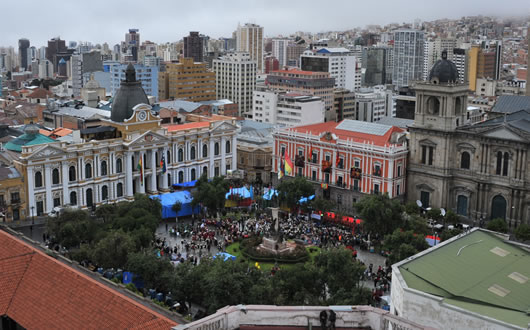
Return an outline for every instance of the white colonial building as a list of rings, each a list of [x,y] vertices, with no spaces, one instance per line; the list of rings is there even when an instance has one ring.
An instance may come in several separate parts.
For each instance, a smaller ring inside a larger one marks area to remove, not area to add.
[[[188,123],[162,127],[158,118],[147,104],[139,104],[133,108],[134,115],[123,123],[107,121],[106,125],[81,131],[82,138],[74,142],[57,142],[35,145],[22,146],[22,153],[15,165],[25,174],[29,215],[41,215],[50,213],[54,207],[66,205],[87,208],[123,200],[132,199],[135,193],[157,194],[167,192],[172,184],[195,180],[205,173],[209,177],[226,174],[227,170],[236,169],[236,127],[234,119],[230,117],[216,116],[216,118],[188,115]]]

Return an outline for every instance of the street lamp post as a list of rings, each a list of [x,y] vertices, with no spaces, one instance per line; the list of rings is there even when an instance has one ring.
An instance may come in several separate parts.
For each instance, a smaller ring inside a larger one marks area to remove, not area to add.
[[[34,212],[35,206],[31,206],[32,223],[33,226],[34,223],[35,214]]]

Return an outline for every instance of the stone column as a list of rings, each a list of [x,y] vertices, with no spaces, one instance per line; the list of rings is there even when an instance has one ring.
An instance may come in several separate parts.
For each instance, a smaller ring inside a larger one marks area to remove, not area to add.
[[[209,152],[209,166],[210,172],[208,176],[209,178],[214,176],[214,157],[215,159],[214,150],[214,143],[213,138],[210,138],[209,143],[210,141]]]
[[[70,204],[69,191],[68,187],[69,179],[69,167],[67,162],[63,162],[62,165],[62,176],[63,196],[63,205]]]
[[[162,152],[165,160],[166,166],[166,170],[165,174],[162,167],[162,172],[164,173],[160,174],[162,175],[161,189],[164,190],[168,190],[168,159],[166,159],[168,148],[166,147],[164,147]]]
[[[141,177],[139,177],[139,187],[138,192],[144,194],[145,194],[145,172],[145,168],[146,164],[144,162],[144,157],[145,151],[141,151],[138,153],[142,160],[142,168],[143,176]]]
[[[221,139],[220,147],[221,151],[221,175],[226,175],[226,140],[224,136],[222,136]]]
[[[151,175],[150,190],[152,192],[156,192],[157,190],[157,180],[156,153],[157,149],[151,149],[151,167],[152,171]]]
[[[84,157],[80,157],[79,162],[78,168],[78,172],[79,180],[85,180],[85,172],[84,161]]]
[[[132,163],[132,152],[126,152],[125,155],[125,169],[126,177],[124,191],[126,197],[131,197],[133,196],[133,192]]]
[[[330,184],[335,184],[336,182],[336,169],[338,165],[336,162],[337,157],[337,153],[336,149],[334,149],[332,155],[331,163],[332,165],[332,171],[330,180]]]
[[[35,187],[34,186],[34,172],[33,167],[28,166],[27,169],[27,185],[28,189],[27,193],[28,199],[28,212],[29,216],[37,215],[36,214],[35,195],[34,191]],[[32,208],[33,206],[33,213],[31,213]]]
[[[48,163],[45,166],[45,177],[44,182],[46,193],[46,197],[45,201],[46,201],[45,209],[45,213],[48,213],[52,211],[53,207],[53,200],[51,188],[52,188],[52,184],[51,167]]]
[[[232,137],[232,151],[231,149],[232,155],[232,164],[231,166],[233,170],[237,170],[237,136],[234,132],[234,134]]]

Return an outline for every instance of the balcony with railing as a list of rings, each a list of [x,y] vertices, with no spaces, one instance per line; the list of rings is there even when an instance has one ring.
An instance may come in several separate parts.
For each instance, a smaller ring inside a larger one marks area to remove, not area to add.
[[[380,177],[381,177],[382,173],[382,172],[381,168],[376,166],[375,168],[374,166],[374,170],[372,174],[375,176]]]
[[[322,170],[323,172],[327,172],[327,173],[331,172],[332,166],[332,165],[331,161],[325,160],[323,160],[322,163]]]
[[[350,170],[350,176],[352,179],[356,179],[360,180],[362,177],[362,172],[361,168],[357,168],[353,167]]]

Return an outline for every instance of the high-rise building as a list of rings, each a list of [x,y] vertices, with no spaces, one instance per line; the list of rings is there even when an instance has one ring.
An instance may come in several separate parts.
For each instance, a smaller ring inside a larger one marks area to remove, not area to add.
[[[414,81],[422,80],[424,64],[424,32],[418,30],[408,29],[399,29],[394,31],[393,74],[392,80],[395,87],[399,88],[400,87],[407,86]]]
[[[186,58],[193,58],[195,62],[203,62],[203,52],[204,48],[203,43],[203,38],[199,34],[199,32],[190,32],[188,36],[184,37],[183,44],[184,42],[184,47],[183,56]]]
[[[383,85],[387,83],[387,73],[386,75],[387,70],[386,66],[387,62],[387,48],[379,47],[374,48],[365,48],[363,51],[362,67],[366,69],[364,77],[364,84],[362,85],[368,86]]]
[[[72,86],[73,96],[80,96],[81,89],[84,85],[84,82],[88,81],[91,73],[99,71],[103,71],[103,64],[101,54],[98,50],[93,50],[93,51],[77,54],[72,55],[71,60],[72,72],[71,70]]]
[[[19,39],[18,43],[19,47],[19,57],[20,61],[19,63],[20,71],[25,71],[30,68],[29,67],[31,62],[31,57],[28,57],[28,52],[30,45],[30,41],[27,39]]]
[[[311,95],[319,97],[324,101],[326,112],[326,121],[335,120],[336,116],[333,112],[334,97],[333,92],[335,84],[335,79],[331,77],[329,72],[320,72],[304,71],[297,69],[288,69],[284,70],[272,71],[267,77],[267,87],[275,91],[292,92],[298,92],[305,95]]]
[[[324,122],[325,118],[325,105],[321,98],[310,95],[306,95],[296,92],[280,92],[272,90],[262,86],[252,93],[254,101],[252,112],[252,118],[254,121],[280,125],[289,127],[292,126],[312,124]]]
[[[159,100],[166,100],[171,98],[178,99],[182,99],[190,101],[207,101],[216,99],[216,87],[215,72],[211,72],[207,70],[207,63],[202,63],[194,62],[193,58],[181,58],[179,63],[166,63],[166,70],[164,74],[160,75],[159,84],[164,84],[159,91]],[[147,67],[151,69],[156,67]]]
[[[237,51],[241,51],[249,53],[252,60],[255,60],[257,64],[257,68],[258,72],[263,72],[264,67],[263,62],[263,51],[264,47],[263,32],[263,27],[255,24],[248,23],[243,26],[238,25],[236,33],[237,45]]]
[[[125,34],[125,43],[126,49],[128,54],[132,56],[132,61],[136,62],[137,60],[138,62],[138,51],[140,43],[140,36],[139,29],[129,29],[129,32]]]
[[[468,77],[470,90],[476,91],[476,80],[479,78],[487,78],[495,80],[500,80],[500,73],[502,65],[501,61],[502,53],[502,46],[500,42],[486,43],[486,42],[479,45],[473,45],[469,51],[468,56]]]
[[[54,71],[56,72],[58,71],[58,67],[59,61],[63,58],[64,58],[66,62],[66,57],[62,57],[57,55],[60,54],[66,54],[68,50],[67,50],[65,42],[65,40],[61,40],[60,37],[56,37],[58,38],[53,38],[48,41],[48,45],[46,49],[46,59],[47,59],[53,63],[54,67]]]
[[[307,48],[307,47],[303,39],[302,40],[298,42],[290,43],[287,45],[287,61],[286,65],[288,66],[295,67],[300,67],[300,58],[303,53]]]
[[[437,39],[425,41],[424,46],[424,61],[423,80],[428,80],[428,75],[432,67],[437,61],[441,59],[441,55],[444,50],[447,52],[448,58],[452,58],[453,54],[453,50],[457,45],[457,40],[454,38],[435,38]]]
[[[136,75],[136,80],[141,82],[142,87],[145,92],[148,96],[154,96],[156,99],[158,96],[158,67],[147,67],[140,64],[134,64],[134,67]],[[126,72],[128,65],[115,62],[110,62],[112,63],[108,63],[111,74],[111,90],[112,96],[115,96],[117,91],[120,87],[122,81],[126,80]]]
[[[282,67],[282,68],[287,65],[287,50],[289,43],[290,45],[290,40],[286,39],[273,39],[272,42],[272,55],[276,58],[278,59],[280,67]]]
[[[279,70],[280,67],[279,62],[277,58],[273,56],[269,56],[265,57],[265,68],[264,72],[265,74],[269,74],[272,71]]]
[[[329,72],[331,77],[335,79],[335,87],[340,88],[344,88],[353,91],[361,87],[360,82],[356,83],[356,58],[351,51],[345,48],[321,48],[317,50],[306,50],[301,57],[301,69],[304,71]]]
[[[527,54],[527,65],[526,84],[526,95],[529,96],[530,96],[530,49],[528,49]],[[530,45],[530,28],[529,26],[527,33],[527,44]]]
[[[369,122],[376,122],[387,116],[392,116],[392,95],[391,91],[384,89],[384,86],[379,86],[372,88],[360,88],[355,94],[356,111],[355,118],[352,119]]]
[[[467,67],[468,61],[467,50],[462,48],[454,48],[452,53],[452,57],[451,60],[456,66],[458,71],[459,79],[459,83],[463,84],[467,82],[467,72],[468,68]]]
[[[216,92],[217,99],[228,99],[238,104],[241,117],[252,118],[252,102],[253,92],[256,87],[256,79],[257,65],[256,61],[252,59],[249,53],[245,52],[237,52],[227,54],[219,59],[213,60],[213,71],[215,72]]]

